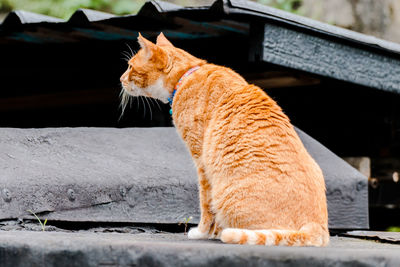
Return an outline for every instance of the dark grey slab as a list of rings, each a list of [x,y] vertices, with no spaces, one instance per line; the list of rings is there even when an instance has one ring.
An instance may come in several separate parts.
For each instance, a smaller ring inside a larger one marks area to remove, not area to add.
[[[400,246],[400,232],[394,232],[374,231],[349,231],[344,234],[345,236],[350,237],[356,237],[366,239],[374,240],[378,240],[383,242],[387,242],[399,244]]]
[[[330,245],[324,248],[301,247],[275,247],[223,244],[218,241],[192,241],[182,234],[157,234],[71,233],[10,231],[4,232],[0,231],[0,265],[5,267],[30,266],[151,266],[307,266],[400,266],[400,245],[383,244],[367,241],[348,238],[332,237]]]
[[[393,92],[400,93],[400,58],[378,53],[373,53],[360,47],[352,46],[337,40],[301,32],[296,30],[268,23],[264,25],[263,43],[258,44],[262,46],[261,53],[261,58],[263,61],[332,78],[379,89]]]
[[[50,220],[155,223],[169,223],[176,224],[186,217],[193,216],[192,223],[197,223],[199,219],[197,180],[194,165],[183,143],[179,138],[174,128],[134,128],[126,129],[104,128],[63,128],[27,129],[1,128],[0,136],[0,219],[33,218],[26,210],[30,209]],[[341,229],[345,228],[358,229],[368,228],[368,211],[367,178],[306,134],[298,132],[306,147],[322,168],[326,179],[329,215],[329,225],[331,229]]]
[[[158,128],[148,129],[139,128],[129,129],[97,128],[60,128],[56,129],[0,129],[0,186],[4,197],[0,201],[0,219],[11,218],[26,218],[30,215],[25,210],[30,209],[38,213],[48,212],[47,218],[54,220],[79,221],[100,221],[176,223],[186,216],[192,215],[198,220],[198,212],[196,174],[193,164],[184,146],[173,129]]]

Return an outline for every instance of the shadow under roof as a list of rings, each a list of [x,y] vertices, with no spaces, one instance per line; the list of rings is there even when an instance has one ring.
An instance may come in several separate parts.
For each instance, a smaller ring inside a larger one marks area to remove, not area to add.
[[[116,16],[112,14],[86,9],[77,10],[68,21],[24,11],[14,11],[9,14],[0,26],[0,44],[12,42],[19,43],[33,43],[40,44],[78,42],[85,40],[112,41],[136,39],[138,31],[143,32],[145,36],[153,36],[162,31],[171,39],[185,39],[206,38],[228,34],[247,34],[253,44],[249,59],[253,61],[262,61],[343,81],[392,92],[400,93],[400,45],[374,37],[337,27],[246,0],[217,0],[211,6],[191,7],[184,7],[161,1],[146,2],[136,15]]]

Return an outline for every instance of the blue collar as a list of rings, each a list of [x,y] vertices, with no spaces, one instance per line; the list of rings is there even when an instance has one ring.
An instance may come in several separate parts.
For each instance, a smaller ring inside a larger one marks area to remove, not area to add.
[[[172,114],[172,106],[174,97],[177,91],[183,82],[184,79],[194,72],[200,68],[200,66],[196,66],[194,67],[193,67],[184,73],[175,86],[173,91],[170,97],[168,97],[168,101],[171,107],[170,111],[169,112],[171,116]]]
[[[174,89],[174,90],[171,95],[172,96],[168,97],[168,101],[170,105],[171,106],[172,106],[173,100],[174,97],[177,91],[177,89]]]

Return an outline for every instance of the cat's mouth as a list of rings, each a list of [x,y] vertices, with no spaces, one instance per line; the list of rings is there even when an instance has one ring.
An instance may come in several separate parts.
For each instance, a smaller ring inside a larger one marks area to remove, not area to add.
[[[168,103],[168,98],[170,97],[170,93],[168,91],[164,86],[163,80],[161,78],[157,80],[152,84],[144,88],[142,88],[136,85],[133,81],[126,83],[121,82],[124,92],[129,96],[135,97],[142,96],[147,97],[159,100],[164,103]]]
[[[146,94],[138,87],[128,83],[129,84],[122,84],[122,86],[124,93],[130,96],[136,97],[137,96],[146,96]]]

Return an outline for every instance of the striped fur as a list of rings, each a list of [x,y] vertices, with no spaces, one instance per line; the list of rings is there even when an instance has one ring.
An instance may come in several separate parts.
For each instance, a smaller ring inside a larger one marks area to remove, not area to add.
[[[300,246],[325,246],[329,241],[327,208],[324,177],[318,165],[308,153],[287,117],[277,103],[260,88],[245,81],[239,74],[228,68],[207,63],[172,45],[161,33],[155,44],[139,35],[140,51],[130,59],[128,69],[120,78],[124,89],[129,95],[142,95],[165,101],[166,97],[171,94],[182,75],[195,66],[200,68],[183,80],[174,97],[172,105],[174,124],[178,133],[184,141],[196,165],[199,181],[199,191],[201,218],[198,227],[191,229],[187,236],[192,239],[220,238],[225,243]]]
[[[289,230],[250,230],[234,228],[227,228],[222,231],[220,238],[222,242],[232,244],[264,245],[269,246],[326,246],[329,242],[329,237],[327,233],[318,235],[317,232],[311,232],[304,230],[297,231]]]

